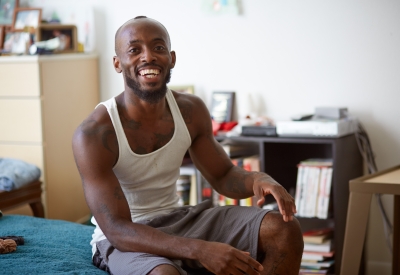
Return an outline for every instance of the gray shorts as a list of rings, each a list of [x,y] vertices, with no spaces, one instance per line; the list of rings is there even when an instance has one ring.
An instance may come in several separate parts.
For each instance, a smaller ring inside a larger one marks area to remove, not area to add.
[[[194,206],[186,206],[178,208],[169,214],[157,217],[151,220],[147,220],[139,222],[158,229],[168,234],[182,237],[199,239],[209,241],[225,243],[243,251],[248,251],[253,258],[257,260],[257,255],[258,237],[260,225],[263,218],[268,211],[257,207],[225,206],[211,207],[210,201],[206,201]],[[147,274],[158,265],[167,264],[175,266],[178,271],[183,275],[187,275],[186,268],[202,268],[200,262],[189,260],[178,260],[170,259],[151,254],[138,252],[122,252],[113,247],[108,240],[103,240],[96,243],[97,247],[97,251],[93,257],[94,264],[101,269],[115,275],[126,274]]]

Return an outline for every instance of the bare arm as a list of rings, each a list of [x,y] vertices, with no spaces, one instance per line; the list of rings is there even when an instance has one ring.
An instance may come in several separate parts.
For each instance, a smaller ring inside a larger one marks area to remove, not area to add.
[[[177,259],[192,259],[197,260],[210,270],[218,274],[218,269],[223,267],[231,274],[239,274],[237,269],[247,270],[249,274],[260,274],[255,270],[262,270],[262,266],[247,254],[225,244],[208,242],[169,235],[146,225],[132,223],[128,204],[118,181],[112,169],[118,157],[118,147],[114,130],[110,122],[101,115],[104,108],[100,107],[91,116],[78,127],[73,138],[73,150],[77,166],[81,176],[86,200],[91,211],[100,227],[112,245],[121,251],[139,251]]]
[[[196,103],[197,109],[191,132],[195,133],[190,150],[190,155],[196,166],[217,192],[231,198],[241,199],[255,195],[258,199],[258,205],[262,205],[265,201],[264,196],[271,194],[273,195],[278,204],[279,208],[284,220],[288,221],[293,219],[293,215],[296,211],[293,197],[278,183],[271,177],[265,173],[257,172],[250,172],[233,165],[230,159],[221,146],[215,139],[212,132],[212,127],[210,117],[207,109],[204,104]]]

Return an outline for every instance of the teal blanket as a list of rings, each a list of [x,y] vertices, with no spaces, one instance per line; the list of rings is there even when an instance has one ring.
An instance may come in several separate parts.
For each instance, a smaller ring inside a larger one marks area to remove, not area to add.
[[[93,265],[91,259],[91,249],[90,242],[94,227],[65,221],[45,219],[27,216],[13,215],[4,215],[0,220],[0,236],[22,236],[25,241],[25,245],[19,245],[16,251],[8,254],[0,254],[0,273],[5,275],[12,274],[24,275],[25,274],[49,274],[53,275],[62,274],[108,274],[100,270]]]

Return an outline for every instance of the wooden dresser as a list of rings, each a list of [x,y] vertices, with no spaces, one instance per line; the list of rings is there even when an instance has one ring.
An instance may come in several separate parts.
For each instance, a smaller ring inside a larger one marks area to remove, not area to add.
[[[42,170],[43,198],[46,218],[74,221],[81,221],[91,215],[84,198],[80,177],[75,164],[71,147],[73,132],[82,121],[95,107],[99,100],[98,61],[97,54],[59,54],[46,56],[12,56],[0,57],[0,157],[18,158],[36,165]]]

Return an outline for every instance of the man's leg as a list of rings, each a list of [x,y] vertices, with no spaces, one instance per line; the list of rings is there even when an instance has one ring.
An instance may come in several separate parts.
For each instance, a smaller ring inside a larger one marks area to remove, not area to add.
[[[164,264],[156,267],[147,274],[150,275],[179,275],[181,274],[174,266],[166,264]]]
[[[276,211],[271,211],[265,215],[260,226],[258,246],[258,259],[264,267],[262,274],[266,274],[270,275],[275,274],[298,275],[304,246],[301,230],[298,220],[295,218],[289,222],[284,222],[281,214]]]
[[[96,243],[97,249],[93,259],[94,265],[103,270],[111,274],[125,275],[148,274],[154,275],[158,274],[169,275],[182,275],[187,274],[180,266],[180,262],[175,262],[166,258],[146,253],[136,252],[122,252],[112,246],[110,242],[106,239]]]

